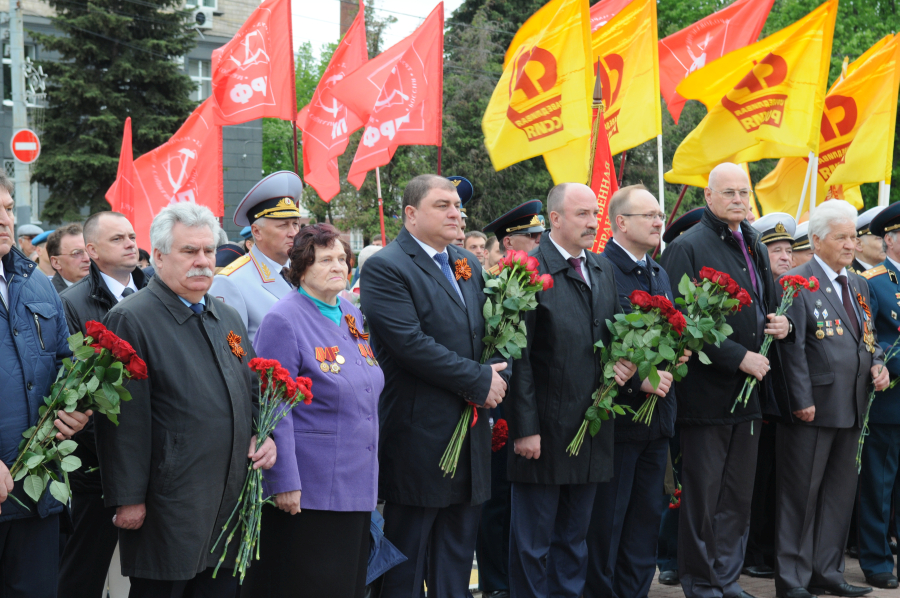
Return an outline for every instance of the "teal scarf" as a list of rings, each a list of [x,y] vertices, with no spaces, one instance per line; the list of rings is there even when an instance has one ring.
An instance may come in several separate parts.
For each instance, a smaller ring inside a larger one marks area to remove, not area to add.
[[[322,315],[334,322],[336,325],[340,326],[341,317],[342,315],[340,307],[340,297],[336,297],[336,305],[330,305],[312,296],[301,287],[298,288],[299,293],[311,299]]]

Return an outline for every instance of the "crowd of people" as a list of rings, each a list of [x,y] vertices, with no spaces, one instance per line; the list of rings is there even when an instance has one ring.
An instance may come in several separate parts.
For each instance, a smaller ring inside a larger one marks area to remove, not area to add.
[[[704,207],[689,211],[668,227],[658,200],[641,184],[618,189],[607,205],[612,237],[601,253],[591,252],[600,224],[596,195],[583,184],[562,184],[498,217],[481,231],[465,231],[465,205],[475,194],[466,178],[418,175],[405,186],[402,203],[403,226],[395,239],[366,246],[357,256],[331,223],[300,225],[301,178],[287,171],[269,175],[248,192],[233,216],[241,237],[230,242],[210,210],[192,203],[170,204],[155,217],[150,229],[151,255],[138,248],[132,223],[120,213],[102,212],[52,231],[13,222],[12,183],[0,174],[0,514],[0,596],[37,598],[101,596],[116,546],[132,598],[330,597],[439,598],[468,596],[475,554],[480,588],[486,598],[630,598],[647,596],[658,568],[660,584],[680,585],[688,598],[746,598],[739,576],[773,577],[778,597],[861,596],[872,591],[844,580],[844,550],[854,549],[870,586],[896,588],[893,508],[900,464],[900,410],[890,385],[900,369],[885,353],[900,335],[900,203],[862,213],[836,198],[817,206],[803,224],[780,212],[752,221],[750,183],[741,167],[726,162],[710,172]],[[675,301],[683,275],[696,279],[705,266],[726,273],[752,295],[752,305],[727,317],[732,333],[717,345],[680,356],[689,373],[679,381],[661,369],[656,387],[623,357],[613,364],[619,404],[637,410],[649,393],[659,397],[649,425],[626,415],[605,421],[574,456],[566,452],[604,375],[596,344],[610,342],[609,319],[633,309],[628,297],[637,289]],[[58,439],[74,438],[82,466],[70,474],[72,497],[65,507],[46,493],[36,504],[8,474],[23,432],[33,425],[62,360],[71,354],[66,338],[98,320],[131,345],[147,365],[148,379],[130,381],[117,425],[88,413],[57,413]],[[527,251],[554,283],[524,316],[527,343],[518,360],[495,355],[484,362],[486,272],[497,275],[504,254]],[[253,432],[259,381],[247,365],[256,356],[277,360],[290,374],[312,380],[313,402],[296,406],[259,447]],[[259,552],[241,586],[230,573],[237,545],[215,542],[241,495],[248,465],[264,470],[265,492]],[[477,409],[452,476],[438,466],[463,410],[469,403]],[[819,290],[802,289],[784,315],[776,315],[785,274],[819,279]],[[749,375],[759,381],[746,405],[734,402]],[[760,352],[766,335],[776,339],[766,356]],[[857,452],[868,413],[858,476]]]

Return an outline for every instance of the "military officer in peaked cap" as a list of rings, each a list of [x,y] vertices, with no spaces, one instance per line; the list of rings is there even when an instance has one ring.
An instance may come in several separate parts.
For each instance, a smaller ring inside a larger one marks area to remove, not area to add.
[[[792,252],[792,260],[793,268],[798,267],[808,262],[813,257],[812,249],[808,234],[808,221],[797,224],[793,237]]]
[[[858,517],[859,561],[868,583],[879,588],[898,588],[898,578],[893,574],[894,560],[889,543],[888,527],[892,508],[892,493],[900,466],[900,390],[896,387],[875,394],[869,417],[869,433],[864,443],[861,466]],[[877,213],[867,226],[870,230],[869,235],[883,240],[887,255],[882,262],[863,272],[862,276],[867,279],[871,296],[871,308],[878,342],[885,352],[898,337],[900,306],[900,203],[895,203]],[[886,364],[892,378],[900,375],[900,361],[894,359]]]
[[[465,232],[467,220],[467,216],[465,206],[472,198],[474,194],[474,188],[471,182],[466,178],[459,176],[449,176],[445,177],[452,182],[456,188],[460,201],[460,212],[461,216],[458,234],[453,244],[461,248],[465,248]]]
[[[881,236],[872,233],[870,225],[874,218],[885,209],[885,206],[876,206],[860,214],[857,221],[857,232],[855,258],[848,270],[860,274],[871,269],[885,260],[885,253]]]
[[[238,311],[246,326],[251,342],[255,339],[256,331],[265,315],[276,302],[293,289],[282,273],[289,265],[289,257],[295,235],[299,232],[299,213],[298,201],[303,188],[300,177],[290,171],[280,171],[267,176],[250,190],[239,205],[234,216],[234,223],[238,226],[249,226],[255,242],[246,255],[235,260],[215,276],[210,293]]]
[[[515,250],[529,252],[538,246],[544,227],[538,217],[543,205],[541,200],[536,199],[525,202],[501,216],[483,228],[483,232],[495,234],[504,254],[510,250]],[[495,266],[488,271],[495,274],[499,271],[499,267]]]

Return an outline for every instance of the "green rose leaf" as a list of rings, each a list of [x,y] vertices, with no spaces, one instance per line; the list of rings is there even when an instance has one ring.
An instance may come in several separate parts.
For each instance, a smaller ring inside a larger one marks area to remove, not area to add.
[[[45,483],[42,477],[38,475],[32,474],[26,478],[23,484],[23,488],[25,492],[33,501],[38,502],[45,488]]]
[[[94,349],[89,346],[80,346],[73,350],[73,357],[78,360],[85,360],[95,355]]]
[[[676,356],[675,352],[672,348],[665,344],[660,344],[658,348],[660,356],[664,359],[668,361],[676,361]]]
[[[602,423],[601,419],[596,419],[591,421],[589,425],[589,430],[591,437],[595,436],[600,430]]]
[[[78,446],[76,442],[72,440],[64,440],[59,444],[57,448],[60,455],[64,457],[72,453]]]
[[[639,376],[641,380],[647,379],[650,375],[652,368],[651,364],[647,361],[641,361],[638,367]]]
[[[686,376],[688,372],[688,367],[686,363],[678,366],[675,371],[676,374],[682,377]]]
[[[711,365],[711,361],[706,354],[702,351],[698,351],[698,355],[700,362],[706,365]]]
[[[649,374],[649,380],[654,389],[658,388],[660,381],[660,377],[657,368],[651,368]]]
[[[63,458],[60,465],[62,470],[66,472],[71,472],[77,470],[82,464],[81,460],[77,457],[73,455],[70,455]]]
[[[80,332],[76,333],[76,334],[69,336],[67,340],[70,351],[74,352],[78,349],[83,346],[84,342],[84,335]]]
[[[516,344],[514,340],[509,340],[505,345],[508,355],[504,355],[508,358],[512,357],[514,359],[521,359],[521,351],[520,347]]]
[[[23,455],[23,459],[25,463],[25,467],[30,470],[33,469],[39,465],[44,461],[44,454],[37,454],[29,451]]]
[[[49,490],[52,496],[58,501],[65,504],[69,498],[69,491],[65,483],[57,481],[52,481],[49,486]]]

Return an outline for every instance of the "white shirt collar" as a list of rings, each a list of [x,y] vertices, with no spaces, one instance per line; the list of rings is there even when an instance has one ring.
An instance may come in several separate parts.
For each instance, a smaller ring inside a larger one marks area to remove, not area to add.
[[[112,294],[116,299],[117,301],[121,301],[123,297],[122,294],[125,288],[130,288],[135,291],[138,291],[133,281],[131,274],[129,274],[128,285],[123,285],[115,279],[107,275],[101,271],[100,273],[103,280]]]
[[[839,275],[847,276],[847,271],[845,267],[841,269],[840,273],[837,273],[828,266],[819,256],[814,254],[814,257],[822,268],[828,277],[830,282],[834,283],[836,279]]]
[[[892,259],[888,256],[886,256],[886,259],[891,262],[898,271],[899,273],[900,271],[900,263],[897,262]],[[2,264],[0,264],[0,274],[2,274]]]
[[[68,287],[72,286],[75,283],[69,281],[63,277],[61,275],[61,277],[66,285]]]
[[[641,260],[644,260],[646,264],[646,258],[642,257],[638,258],[631,253],[620,243],[613,237],[613,242],[623,250],[635,263]]]
[[[856,258],[859,263],[864,267],[864,270],[868,270],[873,268],[873,265],[868,264],[857,258]]]
[[[552,232],[547,235],[553,244],[561,254],[565,260],[575,257],[582,259],[586,258],[584,249],[582,249],[578,256],[573,256],[568,252],[555,241],[552,236]]]
[[[446,246],[443,251],[438,251],[434,248],[420,240],[414,235],[410,233],[412,237],[426,252],[431,259],[436,255],[440,253],[447,254]]]

